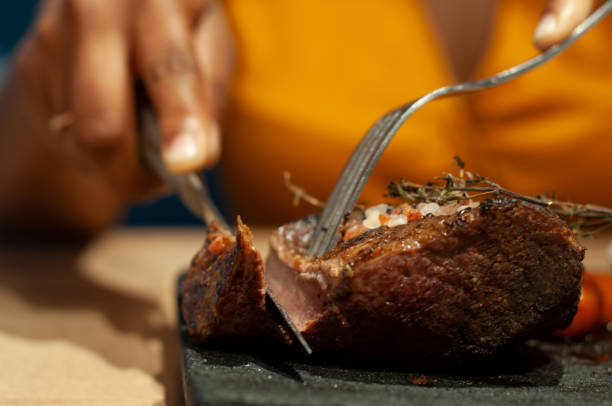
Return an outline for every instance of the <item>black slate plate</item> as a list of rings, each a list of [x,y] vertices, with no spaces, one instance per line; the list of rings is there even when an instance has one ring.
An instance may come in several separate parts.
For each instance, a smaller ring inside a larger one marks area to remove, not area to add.
[[[486,363],[469,365],[460,371],[435,372],[392,368],[370,365],[341,363],[313,358],[306,359],[279,349],[247,348],[234,343],[232,349],[198,345],[189,338],[180,311],[180,292],[179,288],[179,331],[183,357],[183,380],[186,403],[190,405],[365,405],[526,405],[612,405],[612,362],[599,363],[570,355],[571,349],[564,343],[529,343]]]

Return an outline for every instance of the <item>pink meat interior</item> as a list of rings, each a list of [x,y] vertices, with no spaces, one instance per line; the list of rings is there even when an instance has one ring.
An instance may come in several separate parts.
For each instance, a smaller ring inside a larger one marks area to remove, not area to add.
[[[289,266],[281,260],[275,250],[272,248],[266,263],[266,271],[265,276],[266,282],[276,296],[282,306],[299,330],[302,331],[307,327],[309,323],[315,321],[320,317],[323,307],[324,295],[321,287],[319,283],[316,279],[311,279],[301,276],[299,271]]]

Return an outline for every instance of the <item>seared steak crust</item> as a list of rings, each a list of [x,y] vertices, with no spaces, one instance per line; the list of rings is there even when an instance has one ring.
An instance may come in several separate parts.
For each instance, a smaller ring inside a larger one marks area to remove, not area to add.
[[[409,363],[440,363],[490,355],[509,343],[567,327],[576,311],[580,293],[584,249],[575,241],[573,234],[557,216],[547,209],[522,201],[504,198],[484,201],[476,208],[445,216],[429,216],[394,227],[381,227],[339,244],[320,259],[309,258],[305,252],[317,219],[312,217],[280,227],[271,239],[271,252],[266,264],[265,281],[315,351],[346,356]],[[213,228],[209,231],[204,247],[196,256],[183,286],[183,315],[190,333],[203,340],[235,336],[287,338],[265,309],[264,269],[261,258],[252,246],[250,230],[239,221],[236,237]]]
[[[479,207],[449,216],[429,217],[392,228],[383,227],[363,234],[355,239],[340,243],[320,259],[313,260],[305,257],[305,247],[314,223],[311,219],[283,226],[272,239],[272,255],[268,261],[267,280],[276,292],[291,290],[286,275],[281,283],[275,283],[280,273],[293,269],[294,287],[304,286],[304,281],[317,284],[318,289],[309,288],[309,297],[320,312],[305,318],[292,304],[292,296],[284,296],[281,302],[298,322],[303,334],[316,351],[340,352],[360,357],[417,362],[430,362],[490,355],[500,347],[513,341],[567,327],[576,311],[579,298],[584,249],[577,244],[572,233],[559,218],[547,209],[517,200],[499,199],[484,201]],[[281,272],[275,270],[279,264],[286,264]]]
[[[238,218],[237,232],[235,237],[213,225],[208,230],[204,245],[194,258],[187,276],[182,285],[182,313],[189,331],[191,335],[202,340],[215,339],[236,336],[278,338],[284,335],[277,324],[266,310],[263,270],[263,263],[260,255],[252,245],[252,233]]]

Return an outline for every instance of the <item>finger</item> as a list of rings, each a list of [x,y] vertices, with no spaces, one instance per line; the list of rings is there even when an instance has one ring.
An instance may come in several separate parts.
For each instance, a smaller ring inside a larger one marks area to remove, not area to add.
[[[193,45],[186,18],[173,0],[151,0],[143,3],[136,27],[135,39],[136,43],[136,59],[139,73],[142,77],[155,107],[159,118],[163,159],[168,169],[176,173],[181,173],[212,165],[217,160],[219,153],[219,133],[217,125],[205,101],[203,92],[204,80],[200,77],[193,54]]]
[[[45,81],[46,101],[49,114],[58,114],[66,111],[68,107],[68,100],[66,89],[69,81],[68,76],[69,57],[71,53],[69,40],[72,36],[72,27],[68,24],[62,24],[62,19],[65,10],[60,1],[56,0],[49,0],[41,4],[32,33],[36,49],[34,56],[40,58],[35,65],[38,71],[38,78]]]
[[[30,125],[36,126],[35,132],[40,138],[40,145],[45,149],[45,153],[62,153],[70,162],[78,162],[82,160],[78,153],[73,138],[67,134],[67,129],[71,127],[74,121],[74,116],[70,111],[68,90],[71,85],[71,72],[73,49],[74,27],[71,19],[67,17],[67,8],[62,0],[47,0],[41,4],[35,21],[15,55],[15,78],[27,96],[27,110],[31,116],[40,119],[31,121]]]
[[[234,66],[234,46],[229,25],[226,18],[223,8],[219,2],[212,3],[197,25],[194,35],[194,45],[197,62],[201,77],[205,78],[206,84],[204,91],[212,112],[215,116],[219,115],[226,102]]]
[[[130,72],[127,36],[121,21],[121,9],[98,1],[74,0],[69,3],[70,20],[74,22],[75,30],[75,48],[69,111],[73,117],[69,133],[74,136],[76,144],[74,148],[80,158],[80,169],[103,177],[118,194],[125,198],[139,197],[159,187],[159,181],[141,165],[136,136],[134,132],[134,112],[132,100],[133,88]]]
[[[577,25],[585,19],[593,9],[595,4],[595,0],[552,0],[543,15],[534,33],[534,43],[537,48],[543,50],[565,39]]]
[[[74,115],[74,132],[85,145],[96,147],[116,147],[126,141],[126,134],[128,127],[128,115],[130,111],[130,80],[127,43],[125,37],[117,20],[116,9],[95,1],[73,1],[71,8],[76,34],[72,86],[70,94],[70,110]]]

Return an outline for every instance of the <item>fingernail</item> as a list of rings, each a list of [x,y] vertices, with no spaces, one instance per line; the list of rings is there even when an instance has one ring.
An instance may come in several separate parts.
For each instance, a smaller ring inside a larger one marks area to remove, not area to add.
[[[557,21],[556,17],[552,14],[548,13],[543,16],[535,30],[534,37],[534,41],[538,42],[539,41],[544,40],[548,37],[552,35],[557,27]]]
[[[176,173],[183,173],[199,169],[206,164],[209,160],[210,151],[208,145],[207,139],[212,136],[216,136],[212,131],[217,131],[216,124],[212,124],[204,125],[200,119],[192,116],[185,119],[179,133],[172,139],[170,143],[164,146],[162,155],[164,162],[169,170]]]

